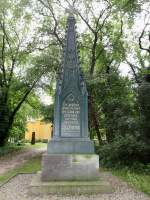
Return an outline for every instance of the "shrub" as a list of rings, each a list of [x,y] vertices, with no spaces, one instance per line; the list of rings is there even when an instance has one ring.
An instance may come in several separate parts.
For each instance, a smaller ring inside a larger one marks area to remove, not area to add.
[[[135,163],[141,163],[146,164],[150,162],[150,156],[149,158],[150,152],[150,146],[146,145],[145,144],[144,142],[140,141],[134,136],[130,135],[125,135],[127,136],[120,136],[113,141],[112,143],[106,144],[100,147],[99,147],[98,151],[100,158],[100,163],[105,166],[107,167],[111,167],[130,166],[135,166]]]

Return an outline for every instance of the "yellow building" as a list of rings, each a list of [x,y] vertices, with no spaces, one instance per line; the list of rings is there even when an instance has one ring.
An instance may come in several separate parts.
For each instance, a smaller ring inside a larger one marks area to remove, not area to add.
[[[41,140],[46,141],[51,139],[52,135],[52,124],[50,123],[43,122],[43,121],[39,119],[40,120],[29,120],[27,123],[27,130],[25,134],[25,139],[31,141],[32,135],[34,132],[35,134],[35,139],[37,140]]]

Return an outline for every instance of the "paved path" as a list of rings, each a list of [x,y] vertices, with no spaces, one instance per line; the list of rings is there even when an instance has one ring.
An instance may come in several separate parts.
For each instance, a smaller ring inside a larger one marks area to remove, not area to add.
[[[107,194],[90,196],[69,196],[45,195],[37,195],[37,196],[29,194],[29,186],[33,175],[29,174],[23,175],[19,175],[10,180],[9,182],[1,187],[0,188],[0,200],[150,200],[150,198],[146,195],[140,192],[138,192],[131,188],[124,182],[113,176],[109,173],[103,173],[102,176],[103,176],[105,180],[109,181],[115,188],[115,192],[111,194]]]
[[[23,164],[24,162],[37,155],[39,155],[45,152],[46,150],[46,148],[41,148],[37,149],[31,148],[26,149],[20,150],[20,152],[12,152],[14,153],[7,155],[9,156],[2,157],[0,160],[0,175],[1,175],[6,172],[10,170],[15,168],[15,167]]]

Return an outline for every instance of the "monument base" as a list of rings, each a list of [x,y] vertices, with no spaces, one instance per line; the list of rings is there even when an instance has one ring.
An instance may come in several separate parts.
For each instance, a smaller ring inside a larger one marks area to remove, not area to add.
[[[94,154],[94,145],[93,141],[92,141],[88,138],[54,138],[48,143],[47,152],[50,154]]]
[[[42,167],[41,180],[44,181],[78,181],[95,180],[99,179],[99,156],[94,154],[44,154],[42,158]]]
[[[39,195],[42,194],[48,194],[63,195],[67,194],[74,195],[82,195],[86,194],[90,195],[94,194],[103,194],[115,192],[112,186],[109,183],[102,180],[96,181],[60,181],[42,182],[41,179],[41,174],[39,173],[35,175],[30,185],[30,192],[33,194]]]

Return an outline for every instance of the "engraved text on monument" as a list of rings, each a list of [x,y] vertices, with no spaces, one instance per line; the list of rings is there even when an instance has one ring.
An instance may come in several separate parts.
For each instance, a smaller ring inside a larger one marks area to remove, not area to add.
[[[80,137],[80,105],[78,101],[79,100],[76,100],[72,94],[65,99],[62,105],[61,122],[61,136],[64,137]]]

